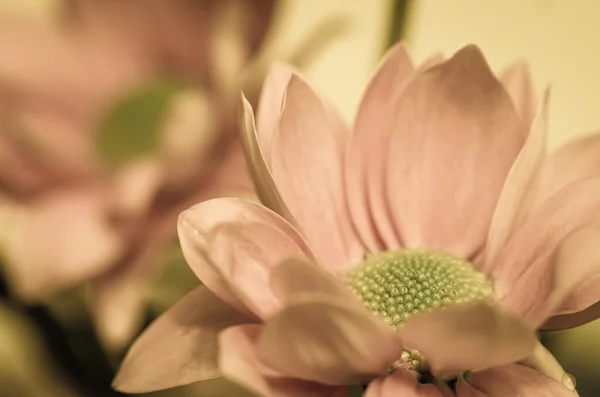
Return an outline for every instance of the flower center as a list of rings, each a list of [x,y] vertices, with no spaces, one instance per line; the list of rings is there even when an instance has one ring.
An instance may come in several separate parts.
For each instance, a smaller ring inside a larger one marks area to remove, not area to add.
[[[347,275],[346,281],[351,291],[374,313],[380,316],[396,331],[410,315],[432,310],[454,304],[493,299],[493,289],[485,275],[476,271],[471,263],[444,252],[421,249],[410,249],[385,252],[367,256],[363,262],[351,270]],[[418,372],[424,362],[419,353],[413,350],[406,350],[399,360]]]

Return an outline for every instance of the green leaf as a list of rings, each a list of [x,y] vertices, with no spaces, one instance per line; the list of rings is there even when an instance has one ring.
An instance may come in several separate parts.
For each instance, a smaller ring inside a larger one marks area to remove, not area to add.
[[[166,112],[170,101],[183,86],[172,81],[160,80],[139,87],[115,103],[108,111],[99,126],[99,130],[96,136],[96,147],[101,157],[109,166],[118,167],[136,158],[154,152],[157,148]]]

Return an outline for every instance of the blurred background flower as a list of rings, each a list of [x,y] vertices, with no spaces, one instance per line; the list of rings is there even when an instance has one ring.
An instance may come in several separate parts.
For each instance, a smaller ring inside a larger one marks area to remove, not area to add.
[[[189,277],[176,240],[175,222],[180,211],[199,201],[222,195],[253,196],[238,135],[235,106],[242,88],[255,101],[270,60],[276,56],[304,66],[346,29],[346,18],[334,15],[311,26],[295,46],[268,53],[264,52],[268,31],[272,29],[277,2],[273,0],[32,0],[0,2],[0,181],[0,248],[3,259],[2,295],[11,308],[29,321],[45,344],[30,345],[32,355],[46,350],[52,364],[70,377],[76,391],[85,395],[116,395],[109,386],[122,351],[147,320],[156,316],[195,284],[194,277]],[[223,382],[218,382],[209,389],[218,394]],[[32,390],[15,395],[37,395]],[[49,391],[53,395],[67,394]]]
[[[121,348],[134,334],[142,321],[144,287],[157,265],[163,262],[162,253],[174,240],[174,222],[181,208],[214,195],[251,193],[231,114],[238,71],[259,49],[272,15],[274,0],[255,3],[236,1],[102,1],[74,0],[65,2],[61,13],[45,21],[11,18],[0,25],[0,39],[5,41],[0,57],[0,101],[2,108],[0,137],[2,194],[9,232],[3,242],[9,283],[17,296],[32,302],[84,281],[92,281],[94,315],[100,336],[109,348]],[[229,65],[225,74],[219,64]]]

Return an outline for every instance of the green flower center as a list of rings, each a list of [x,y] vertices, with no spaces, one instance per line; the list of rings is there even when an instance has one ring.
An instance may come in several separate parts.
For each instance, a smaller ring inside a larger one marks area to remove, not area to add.
[[[444,252],[421,249],[404,250],[385,252],[367,256],[363,262],[351,270],[347,275],[346,281],[351,291],[364,302],[365,306],[374,313],[382,317],[384,321],[397,330],[408,317],[415,314],[440,308],[454,304],[493,299],[493,289],[485,275],[476,271],[471,263]],[[425,362],[417,351],[407,349],[399,360],[415,370],[419,371]]]

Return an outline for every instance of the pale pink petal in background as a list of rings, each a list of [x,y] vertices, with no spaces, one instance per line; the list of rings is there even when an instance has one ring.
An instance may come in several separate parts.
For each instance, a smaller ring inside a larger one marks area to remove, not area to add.
[[[11,280],[14,284],[17,294],[26,299],[36,299],[49,291],[83,281],[95,276],[108,269],[123,250],[122,241],[108,223],[104,215],[106,211],[107,200],[105,195],[99,193],[96,187],[83,187],[77,190],[52,192],[22,211],[20,220],[9,240],[7,252]]]

